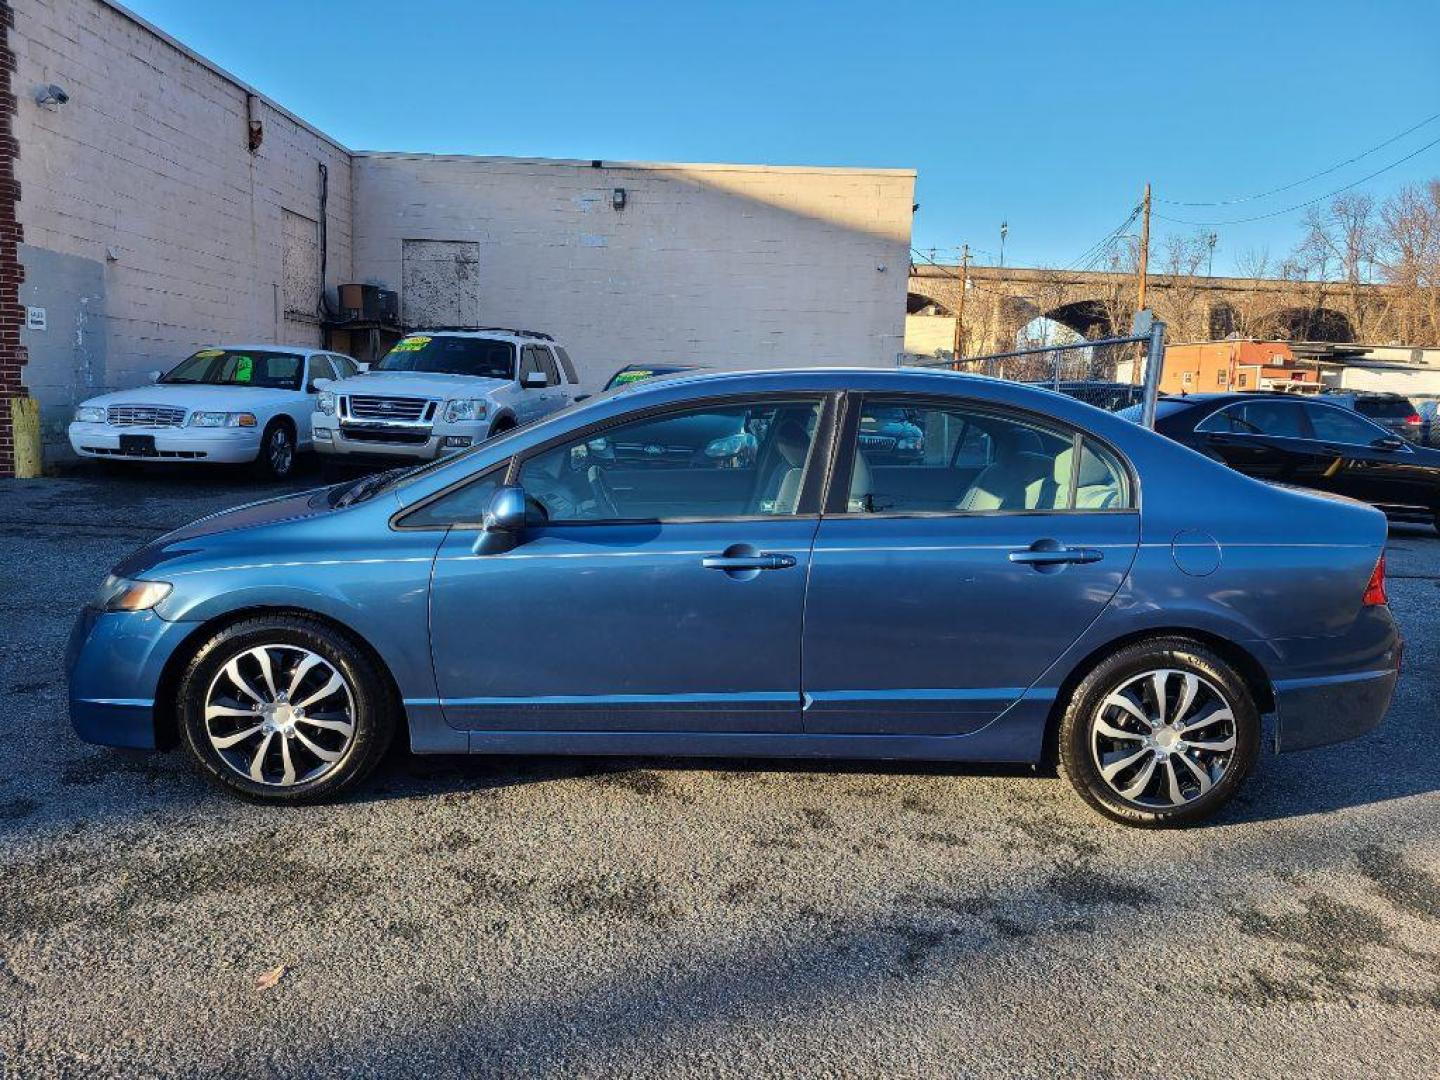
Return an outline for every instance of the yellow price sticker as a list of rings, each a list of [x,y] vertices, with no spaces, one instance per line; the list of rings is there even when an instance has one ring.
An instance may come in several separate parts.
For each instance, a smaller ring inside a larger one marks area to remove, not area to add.
[[[393,352],[402,352],[419,351],[433,339],[427,336],[412,336],[400,340],[392,349]]]
[[[193,355],[198,358],[211,358],[224,355],[224,349],[202,349]]]

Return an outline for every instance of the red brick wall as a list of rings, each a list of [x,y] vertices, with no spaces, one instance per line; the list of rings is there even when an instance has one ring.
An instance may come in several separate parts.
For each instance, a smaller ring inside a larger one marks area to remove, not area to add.
[[[22,228],[17,219],[17,205],[21,196],[13,165],[20,151],[12,129],[17,100],[12,89],[12,75],[16,69],[15,57],[10,45],[10,32],[14,24],[14,12],[8,0],[0,0],[0,478],[13,476],[14,448],[10,398],[27,395],[20,376],[27,357],[19,338],[24,316],[18,293],[24,274],[18,255],[18,245],[23,239]]]

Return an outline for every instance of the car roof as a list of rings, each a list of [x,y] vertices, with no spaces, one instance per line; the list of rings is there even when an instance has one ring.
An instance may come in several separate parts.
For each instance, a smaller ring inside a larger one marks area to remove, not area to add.
[[[504,327],[470,326],[436,326],[434,327],[419,327],[406,331],[405,337],[417,335],[475,338],[480,339],[505,340],[514,343],[555,344],[555,338],[547,333],[535,330]]]
[[[244,350],[281,352],[308,355],[318,353],[335,353],[345,355],[337,350],[329,349],[312,346],[295,345],[280,343],[214,343],[200,346],[200,349],[219,349],[229,351],[240,351]]]

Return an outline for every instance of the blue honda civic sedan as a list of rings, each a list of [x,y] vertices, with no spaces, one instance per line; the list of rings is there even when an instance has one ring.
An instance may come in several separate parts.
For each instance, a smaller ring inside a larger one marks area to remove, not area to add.
[[[1053,759],[1094,810],[1130,825],[1179,825],[1205,818],[1235,794],[1259,752],[1263,717],[1272,714],[1278,750],[1297,750],[1355,737],[1381,721],[1398,674],[1401,644],[1384,593],[1385,519],[1374,509],[1336,497],[1266,485],[1118,417],[1042,389],[946,372],[812,369],[744,374],[696,373],[622,388],[433,464],[228,510],[161,537],[119,563],[76,623],[69,654],[71,717],[82,738],[107,745],[185,749],[207,776],[242,797],[281,803],[327,799],[362,782],[402,726],[415,753],[695,755],[1042,763]],[[898,414],[917,431],[914,453],[871,456],[865,433]]]

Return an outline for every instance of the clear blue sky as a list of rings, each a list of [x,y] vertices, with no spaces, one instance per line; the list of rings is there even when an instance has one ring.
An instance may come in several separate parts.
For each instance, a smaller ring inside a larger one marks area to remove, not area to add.
[[[1151,179],[1159,199],[1220,200],[1285,185],[1369,148],[1440,110],[1440,2],[1207,0],[1203,3],[1064,2],[804,3],[696,0],[484,3],[362,0],[129,0],[135,11],[354,148],[584,158],[912,167],[919,170],[914,244],[948,251],[966,240],[993,262],[1001,220],[1008,221],[1007,265],[1065,265],[1118,224]],[[1156,208],[1177,217],[1227,221],[1283,208],[1362,177],[1440,136],[1438,121],[1351,166],[1273,198],[1217,209]],[[1251,246],[1284,256],[1298,237],[1300,213],[1217,229],[1216,273]],[[1363,186],[1380,196],[1402,183],[1440,176],[1440,145]],[[1157,221],[1158,233],[1195,229]]]

